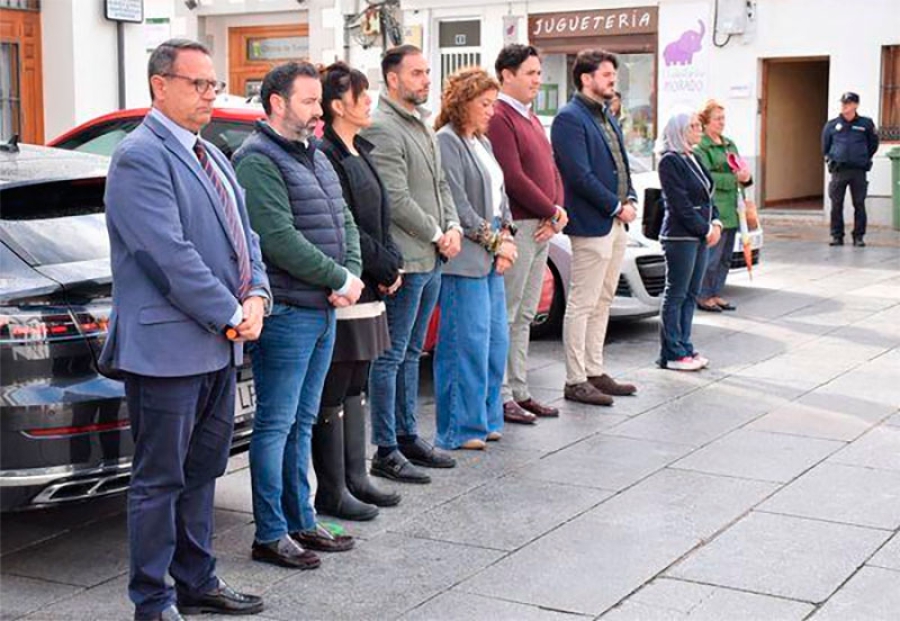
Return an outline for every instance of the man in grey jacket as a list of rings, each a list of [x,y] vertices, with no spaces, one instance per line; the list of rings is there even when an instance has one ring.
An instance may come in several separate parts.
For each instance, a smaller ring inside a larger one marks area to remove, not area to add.
[[[371,466],[371,474],[409,483],[430,483],[430,477],[418,467],[453,468],[456,462],[417,436],[416,411],[419,377],[419,361],[429,321],[440,291],[440,260],[452,259],[460,250],[462,234],[453,200],[441,167],[440,154],[432,128],[424,122],[429,112],[419,107],[427,101],[430,82],[430,70],[421,50],[409,44],[387,50],[382,60],[384,87],[372,126],[362,134],[376,146],[371,155],[391,201],[391,234],[402,252],[405,268],[402,287],[386,301],[392,347],[373,363],[370,376],[369,396],[372,418],[373,443],[379,447]]]

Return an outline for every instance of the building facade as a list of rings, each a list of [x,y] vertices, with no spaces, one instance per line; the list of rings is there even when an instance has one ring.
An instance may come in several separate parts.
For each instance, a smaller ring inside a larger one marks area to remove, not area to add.
[[[500,48],[507,42],[533,43],[544,52],[544,84],[535,109],[548,126],[555,111],[572,93],[570,70],[576,52],[587,47],[600,47],[620,54],[620,85],[626,111],[625,130],[628,148],[636,158],[653,164],[652,146],[662,124],[677,109],[696,109],[710,97],[721,101],[726,109],[728,133],[755,169],[754,195],[763,208],[827,211],[827,177],[820,150],[820,134],[826,120],[839,114],[839,94],[850,89],[861,96],[860,114],[872,117],[881,129],[882,144],[870,175],[870,223],[890,224],[890,163],[885,153],[900,140],[900,16],[897,0],[866,0],[857,6],[859,19],[849,20],[842,0],[600,0],[532,0],[525,2],[490,0],[402,0],[402,17],[408,39],[421,45],[430,58],[434,76],[442,77],[459,65],[475,63],[491,67]],[[365,66],[378,62],[376,53],[351,45],[350,60]],[[441,79],[433,80],[432,102],[438,106]]]
[[[26,142],[43,143],[87,120],[117,109],[146,106],[150,103],[146,72],[150,50],[171,36],[198,39],[211,49],[218,77],[228,83],[228,92],[240,96],[254,94],[267,70],[283,60],[307,57],[319,60],[332,60],[339,57],[340,13],[334,0],[131,0],[118,0],[118,4],[135,7],[139,20],[119,23],[106,19],[106,0],[0,0],[0,135],[5,141],[13,132]],[[120,97],[119,66],[123,77]]]
[[[500,48],[508,42],[534,43],[544,54],[544,84],[535,107],[547,127],[572,92],[571,67],[576,52],[587,47],[601,47],[619,54],[627,147],[636,159],[653,166],[653,145],[661,125],[677,109],[695,109],[710,97],[723,102],[727,116],[726,131],[755,169],[754,195],[761,207],[818,210],[827,215],[827,178],[820,152],[820,131],[827,119],[838,115],[840,93],[850,90],[861,95],[860,113],[874,118],[883,141],[870,176],[870,220],[874,225],[890,223],[890,164],[885,152],[900,142],[900,13],[897,0],[863,0],[855,10],[858,19],[849,20],[843,0],[510,0],[114,0],[142,7],[140,22],[118,24],[104,18],[105,0],[0,0],[0,133],[4,139],[15,132],[28,142],[44,142],[84,121],[117,108],[149,105],[145,66],[150,50],[165,38],[180,36],[198,39],[211,47],[218,76],[228,83],[228,92],[240,96],[253,95],[269,66],[300,56],[327,63],[341,57],[367,72],[374,88],[380,83],[379,59],[384,47],[401,40],[422,46],[433,66],[432,107],[438,107],[442,78],[463,65],[480,64],[490,68]],[[120,64],[124,68],[121,88],[117,77]]]

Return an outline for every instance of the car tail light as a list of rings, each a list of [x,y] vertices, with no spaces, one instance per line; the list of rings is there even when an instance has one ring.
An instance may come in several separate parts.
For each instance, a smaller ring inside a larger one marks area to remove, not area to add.
[[[45,341],[62,340],[80,337],[80,333],[71,314],[63,311],[50,312],[38,310],[32,312],[20,309],[3,309],[10,312],[0,311],[0,343],[24,343],[38,341]]]
[[[23,433],[28,436],[35,437],[52,437],[71,436],[88,433],[95,433],[109,431],[126,429],[130,427],[130,422],[127,418],[107,422],[97,423],[92,423],[83,425],[47,428],[41,428],[26,430]]]
[[[96,337],[103,336],[107,333],[109,320],[112,308],[108,305],[91,305],[74,313],[75,322],[81,334],[86,337]]]
[[[62,341],[77,338],[102,336],[106,334],[110,310],[108,306],[82,308],[74,313],[60,309],[0,308],[0,344],[16,344],[36,342]]]

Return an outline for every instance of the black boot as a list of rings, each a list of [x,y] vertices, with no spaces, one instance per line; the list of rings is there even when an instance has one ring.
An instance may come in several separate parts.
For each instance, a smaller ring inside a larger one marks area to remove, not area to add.
[[[315,499],[315,507],[317,512],[339,518],[356,521],[367,521],[377,516],[379,511],[376,506],[362,502],[351,494],[345,483],[344,446],[342,414],[342,407],[321,407],[317,424],[313,427],[312,442],[312,459],[318,483]]]
[[[366,445],[365,420],[366,412],[361,395],[348,397],[345,401],[345,410],[343,419],[344,431],[344,448],[347,486],[353,495],[363,501],[382,507],[388,507],[398,505],[402,496],[393,492],[383,492],[374,485],[368,475],[366,468]]]

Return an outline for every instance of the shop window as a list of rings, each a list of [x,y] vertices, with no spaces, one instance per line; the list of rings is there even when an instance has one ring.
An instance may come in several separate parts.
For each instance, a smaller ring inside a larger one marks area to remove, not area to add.
[[[439,25],[439,42],[441,66],[441,85],[443,85],[447,77],[461,68],[477,66],[481,66],[480,20],[466,20],[464,21],[442,21]]]
[[[447,78],[460,68],[479,66],[481,65],[481,56],[480,52],[473,51],[469,52],[462,52],[455,51],[451,52],[441,52],[441,79],[442,86]]]
[[[653,150],[656,134],[655,53],[617,53],[619,65],[616,88],[622,93],[622,107],[619,121],[625,141],[625,148],[634,161],[649,169],[653,168]],[[535,111],[546,126],[552,123],[552,117],[556,112],[552,105],[552,101],[564,98],[559,105],[571,98],[577,90],[572,79],[572,71],[576,54],[547,54],[543,60],[544,83],[535,103]]]
[[[880,134],[882,139],[888,141],[900,141],[900,45],[883,46],[882,51],[881,107],[880,124]]]

